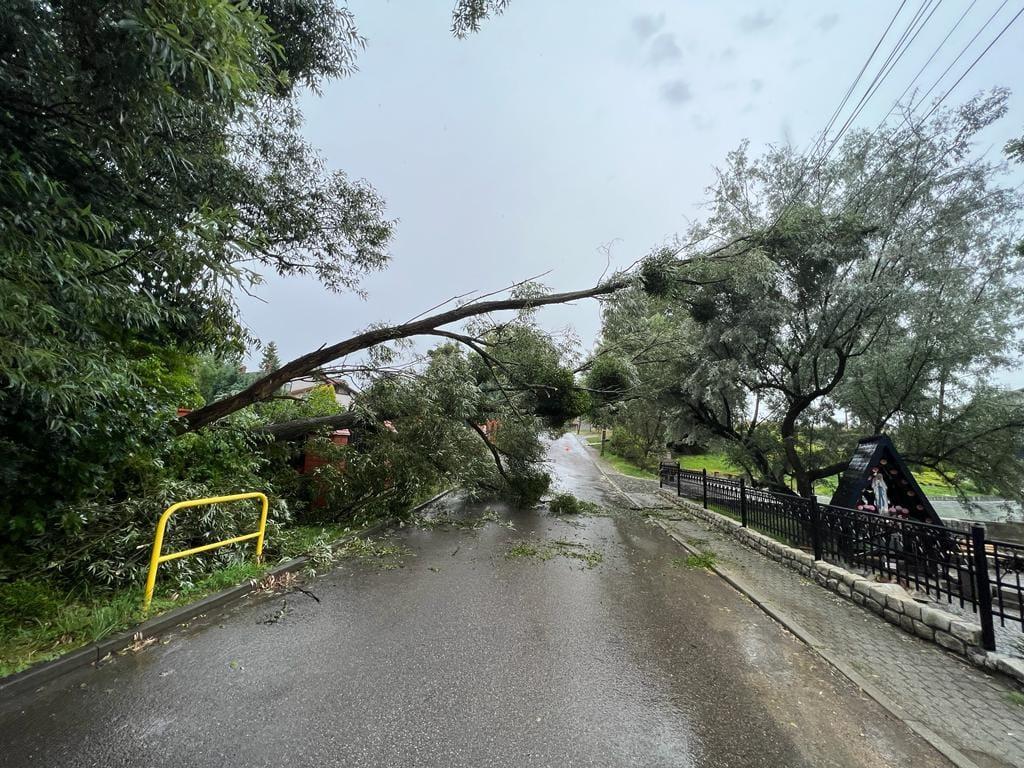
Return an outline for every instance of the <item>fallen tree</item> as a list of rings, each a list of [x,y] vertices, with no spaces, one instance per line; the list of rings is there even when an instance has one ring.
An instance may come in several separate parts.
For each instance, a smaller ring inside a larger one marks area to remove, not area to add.
[[[334,430],[351,428],[361,423],[360,415],[352,410],[342,413],[324,416],[294,419],[282,422],[264,425],[252,430],[256,435],[268,437],[277,442],[294,441],[320,430],[330,429]]]
[[[273,397],[279,389],[293,379],[312,374],[324,365],[354,353],[392,341],[428,334],[443,326],[465,319],[500,311],[519,310],[609,295],[627,286],[630,281],[626,276],[619,276],[588,289],[543,295],[470,302],[456,308],[401,324],[376,328],[305,354],[286,363],[258,379],[241,391],[208,404],[187,414],[179,420],[179,431],[184,432],[198,430],[246,407]]]

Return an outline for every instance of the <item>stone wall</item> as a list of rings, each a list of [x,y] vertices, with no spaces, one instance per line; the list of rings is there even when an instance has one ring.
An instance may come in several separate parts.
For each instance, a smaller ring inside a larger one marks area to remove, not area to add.
[[[745,545],[817,582],[821,586],[872,611],[885,620],[908,633],[937,644],[981,667],[1002,672],[1024,682],[1024,661],[998,653],[987,651],[981,647],[981,626],[936,608],[916,601],[899,584],[878,582],[824,561],[815,561],[812,555],[802,550],[787,546],[766,535],[744,527],[737,521],[676,496],[670,489],[662,489],[662,493],[685,505],[688,512],[734,537]]]

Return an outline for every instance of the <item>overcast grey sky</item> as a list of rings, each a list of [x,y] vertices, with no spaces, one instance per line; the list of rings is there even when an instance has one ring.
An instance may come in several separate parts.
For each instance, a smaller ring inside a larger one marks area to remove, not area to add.
[[[790,142],[804,148],[825,123],[896,9],[896,2],[646,2],[513,0],[506,14],[487,21],[479,35],[457,41],[449,33],[452,0],[354,0],[349,5],[368,41],[355,76],[326,85],[322,96],[304,98],[307,137],[322,150],[330,166],[369,180],[387,200],[389,215],[399,220],[390,268],[364,281],[369,299],[328,293],[311,280],[269,278],[255,299],[241,297],[243,319],[259,339],[276,341],[285,360],[380,321],[403,321],[446,298],[475,289],[490,290],[550,269],[544,281],[555,290],[592,286],[606,266],[599,246],[612,242],[613,267],[625,267],[696,219],[715,164],[746,138],[756,153],[767,144]],[[1022,90],[1012,97],[1010,115],[985,135],[997,147],[1024,130],[1024,18],[1003,37],[950,96],[950,104],[996,84]],[[943,3],[857,122],[873,127],[964,11],[966,0]],[[929,86],[997,7],[1000,0],[979,0],[921,79]],[[587,346],[600,328],[596,302],[543,310],[543,322],[552,329],[573,325]],[[936,91],[943,93],[1019,8],[1006,6]],[[908,2],[900,22],[908,21],[919,2]]]

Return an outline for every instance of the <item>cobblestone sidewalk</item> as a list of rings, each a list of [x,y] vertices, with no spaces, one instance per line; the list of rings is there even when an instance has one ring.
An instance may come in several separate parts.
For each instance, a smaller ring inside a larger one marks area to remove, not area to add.
[[[906,719],[924,726],[984,768],[1024,766],[1024,698],[1013,680],[988,674],[944,651],[899,630],[872,613],[825,590],[812,581],[740,544],[736,539],[685,513],[685,503],[658,493],[658,497],[677,504],[682,519],[666,521],[690,546],[715,552],[720,569],[746,583],[759,600],[789,616],[817,641],[814,645],[842,661],[873,684]],[[614,474],[614,482],[635,498],[648,498],[657,493],[657,483]]]

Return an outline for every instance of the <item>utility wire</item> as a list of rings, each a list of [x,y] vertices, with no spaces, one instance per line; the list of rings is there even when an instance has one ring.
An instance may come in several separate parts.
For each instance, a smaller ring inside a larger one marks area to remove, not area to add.
[[[905,0],[900,5],[845,95],[843,100],[821,133],[810,153],[801,162],[801,176],[797,187],[775,217],[769,229],[774,228],[791,209],[853,121],[887,77],[932,15],[924,16],[935,0],[923,0],[874,76],[852,112],[825,150],[815,159],[814,154],[828,140],[828,132],[841,112],[894,25],[906,3]],[[808,174],[807,165],[813,161],[813,167]]]
[[[959,84],[1024,12],[1023,6],[997,34],[959,77],[931,107],[927,113],[919,119],[914,120],[913,128],[919,128],[945,101]],[[1004,1],[980,28],[924,96],[911,107],[908,118],[911,119],[924,100],[989,25],[1007,3],[1008,0]],[[860,196],[866,197],[871,184],[881,173],[890,160],[903,150],[912,139],[913,135],[895,144],[887,157],[863,184]],[[885,121],[884,119],[872,133],[872,137]],[[890,140],[885,142],[892,145]]]
[[[814,145],[809,149],[809,154],[813,155],[817,150],[818,146],[824,143],[825,138],[839,116],[859,82],[865,72],[898,18],[907,0],[902,1],[855,78],[847,90],[842,100],[819,135]]]
[[[1024,12],[1024,7],[1022,7],[999,32],[996,36],[976,58],[953,84],[933,106],[926,115],[922,118],[922,122],[928,119],[967,75],[972,71],[974,67],[1016,21]]]
[[[903,99],[915,84],[944,46],[952,35],[960,25],[977,2],[977,0],[973,0],[967,8],[960,16],[953,26],[921,67],[901,94],[894,102],[891,108],[876,127],[872,133],[873,134],[883,125],[888,118],[902,102]]]
[[[926,0],[919,9],[875,77],[851,114],[839,130],[827,149],[822,159],[826,159],[850,127],[885,81],[935,12],[941,2],[936,3],[926,18],[925,16],[911,36],[912,31],[927,9],[931,4],[931,0]]]
[[[923,95],[912,108],[912,114],[917,109],[938,86],[942,80],[963,56],[994,19],[1002,10],[1007,4],[1008,0],[1004,0],[968,42],[927,91]]]

